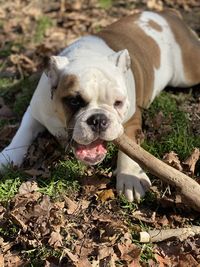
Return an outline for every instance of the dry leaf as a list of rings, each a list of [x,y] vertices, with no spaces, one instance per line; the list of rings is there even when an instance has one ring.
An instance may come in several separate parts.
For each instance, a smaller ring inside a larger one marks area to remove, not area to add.
[[[162,1],[158,0],[147,0],[147,7],[150,9],[154,9],[158,11],[162,11],[163,9],[163,5]]]
[[[4,258],[3,254],[0,254],[0,267],[4,267]]]
[[[13,254],[10,252],[9,252],[5,255],[4,256],[4,266],[7,267],[18,267],[25,266],[25,262],[17,255]]]
[[[79,260],[78,256],[73,254],[68,248],[65,248],[63,252],[67,255],[72,262],[76,264],[77,262],[78,264]]]
[[[3,119],[13,118],[14,116],[14,114],[12,110],[6,105],[5,105],[4,101],[2,97],[0,97],[0,118]]]
[[[187,158],[183,163],[183,164],[187,166],[187,167],[191,173],[193,175],[194,175],[195,167],[196,164],[200,157],[200,150],[197,148],[195,148],[190,156],[190,157]]]
[[[177,170],[182,171],[183,168],[182,167],[180,163],[180,161],[177,155],[174,151],[169,152],[171,153],[166,153],[163,157],[163,161],[169,165],[177,169]]]
[[[49,245],[55,248],[62,247],[62,237],[60,233],[58,232],[53,231],[50,236],[49,240],[48,241]]]
[[[103,202],[102,203],[106,202],[107,200],[114,199],[115,197],[114,193],[112,189],[107,189],[109,190],[105,190],[98,192],[97,191],[98,199],[99,199]]]
[[[22,183],[20,187],[19,186],[19,190],[18,193],[22,195],[34,192],[38,190],[39,188],[36,182],[34,181],[29,181]]]
[[[140,250],[135,244],[126,243],[122,244],[118,243],[120,244],[117,244],[117,247],[120,253],[119,259],[124,260],[128,262],[129,263],[130,263],[134,260],[139,260]]]
[[[180,259],[177,266],[180,267],[198,267],[199,265],[198,263],[191,254],[181,254],[180,257]]]
[[[112,247],[111,247],[105,246],[107,247],[100,247],[98,251],[98,259],[101,260],[109,256],[114,254],[114,251]]]
[[[72,214],[76,212],[78,209],[78,204],[77,203],[73,201],[69,198],[65,196],[64,198],[66,206],[67,206],[67,212],[68,214]]]
[[[79,259],[75,266],[78,267],[92,267],[91,263],[89,261],[86,257]]]

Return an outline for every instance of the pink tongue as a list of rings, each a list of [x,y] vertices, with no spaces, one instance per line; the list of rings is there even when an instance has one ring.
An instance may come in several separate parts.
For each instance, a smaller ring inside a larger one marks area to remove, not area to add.
[[[88,145],[82,145],[78,144],[75,150],[75,151],[77,158],[78,158],[83,161],[89,161],[94,162],[102,159],[105,155],[107,151],[107,150],[104,143],[100,140],[96,140],[96,141]]]

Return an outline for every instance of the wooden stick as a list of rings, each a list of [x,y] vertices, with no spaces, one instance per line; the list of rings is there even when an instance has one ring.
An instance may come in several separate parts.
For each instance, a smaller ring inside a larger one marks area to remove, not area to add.
[[[140,232],[140,242],[144,243],[153,242],[160,242],[167,239],[174,237],[176,237],[180,239],[180,241],[182,241],[192,236],[199,235],[200,233],[200,226],[193,226],[186,228],[169,229],[151,230],[147,231],[149,232]]]
[[[184,174],[163,162],[152,155],[146,151],[141,147],[134,142],[124,134],[114,141],[114,142],[119,148],[122,151],[139,164],[143,168],[147,170],[152,174],[159,178],[165,182],[171,185],[176,186],[185,199],[185,203],[194,209],[200,212],[200,185],[196,181]]]

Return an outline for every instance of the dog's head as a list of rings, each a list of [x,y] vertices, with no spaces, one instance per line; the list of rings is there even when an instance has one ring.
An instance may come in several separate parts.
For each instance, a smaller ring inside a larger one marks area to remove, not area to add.
[[[125,79],[125,74],[130,67],[130,58],[127,50],[123,50],[106,57],[95,56],[91,58],[83,57],[70,60],[66,57],[54,56],[50,58],[50,62],[47,71],[52,90],[52,100],[55,112],[59,118],[68,130],[68,136],[71,138],[73,150],[76,157],[87,164],[93,165],[102,161],[106,154],[106,142],[114,140],[123,133],[123,128],[122,124],[129,108],[129,104]]]

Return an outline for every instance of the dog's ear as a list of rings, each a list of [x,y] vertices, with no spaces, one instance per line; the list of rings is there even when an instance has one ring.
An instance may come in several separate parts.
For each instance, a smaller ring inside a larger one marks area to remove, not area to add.
[[[117,67],[121,68],[123,72],[125,72],[129,69],[131,65],[131,61],[129,53],[127,49],[123,49],[125,50],[122,50],[112,54],[108,57]]]
[[[47,66],[44,72],[48,76],[51,86],[52,90],[56,87],[58,83],[59,77],[62,71],[69,63],[69,61],[67,57],[61,56],[51,56],[48,60],[47,64],[46,64]]]

